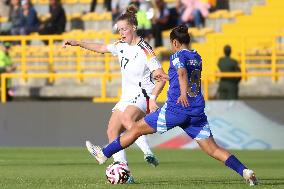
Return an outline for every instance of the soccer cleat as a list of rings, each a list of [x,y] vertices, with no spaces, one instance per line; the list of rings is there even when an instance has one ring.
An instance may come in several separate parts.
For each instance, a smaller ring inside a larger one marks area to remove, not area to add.
[[[132,175],[130,175],[126,183],[129,184],[134,184],[135,183],[134,178]]]
[[[158,166],[159,164],[159,162],[157,158],[152,154],[145,154],[144,157],[144,159],[146,162],[154,167]]]
[[[100,147],[98,146],[93,145],[90,141],[86,141],[86,146],[90,154],[97,160],[100,165],[104,163],[105,163],[108,158],[104,155]]]
[[[250,186],[253,186],[258,184],[258,182],[254,172],[252,170],[248,169],[244,169],[243,171],[243,175],[244,179],[248,182]]]

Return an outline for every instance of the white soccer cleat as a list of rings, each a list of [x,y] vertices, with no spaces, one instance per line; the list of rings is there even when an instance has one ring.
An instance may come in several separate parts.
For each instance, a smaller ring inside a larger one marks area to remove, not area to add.
[[[98,161],[99,165],[104,164],[107,160],[108,158],[103,154],[102,149],[98,146],[93,145],[90,141],[86,141],[86,146],[90,154]]]
[[[254,172],[252,170],[248,169],[244,169],[243,171],[243,175],[244,179],[248,182],[250,186],[253,186],[258,184],[258,182]]]

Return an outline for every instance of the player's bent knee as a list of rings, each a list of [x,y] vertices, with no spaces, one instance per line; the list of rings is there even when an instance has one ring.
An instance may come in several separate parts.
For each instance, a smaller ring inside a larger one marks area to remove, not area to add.
[[[218,147],[215,142],[214,142],[212,138],[207,138],[209,139],[197,140],[197,141],[202,150],[209,155],[213,157],[214,157],[214,155],[216,151],[218,148]]]
[[[112,129],[108,128],[107,131],[107,136],[110,138],[113,134],[114,133]]]
[[[130,130],[131,134],[136,138],[141,137],[139,136],[143,135],[141,132],[141,131],[138,126],[134,125],[136,126],[133,126]]]
[[[125,128],[126,129],[128,130],[131,129],[132,125],[133,125],[133,121],[131,119],[128,115],[123,115],[122,118],[121,122],[122,120],[122,124]]]
[[[144,119],[139,120],[141,121],[136,122],[133,126],[133,128],[137,129],[137,134],[138,132],[140,136],[142,135],[155,133],[155,130],[146,123]]]
[[[107,134],[108,138],[110,138],[117,137],[117,136],[119,132],[118,128],[109,127],[107,130]]]

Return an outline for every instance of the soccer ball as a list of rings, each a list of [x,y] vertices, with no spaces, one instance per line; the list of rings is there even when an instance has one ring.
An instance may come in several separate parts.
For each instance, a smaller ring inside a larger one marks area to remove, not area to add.
[[[126,163],[120,162],[113,162],[113,163],[109,165],[106,169],[106,177],[109,183],[114,184],[122,184],[126,183],[130,176],[130,172]]]

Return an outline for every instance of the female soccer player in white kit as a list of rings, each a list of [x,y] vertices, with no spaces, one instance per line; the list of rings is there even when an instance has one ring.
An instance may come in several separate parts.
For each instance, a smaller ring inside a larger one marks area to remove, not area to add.
[[[86,49],[102,53],[109,52],[118,57],[121,69],[122,81],[122,95],[120,101],[115,106],[112,111],[113,111],[108,125],[107,135],[110,142],[119,136],[124,129],[130,129],[130,126],[136,121],[144,117],[147,110],[147,103],[150,112],[155,111],[158,107],[156,103],[156,98],[164,87],[165,83],[164,81],[153,82],[152,76],[159,75],[164,72],[153,51],[150,45],[137,35],[136,31],[138,23],[135,14],[138,10],[133,6],[129,6],[124,14],[121,15],[117,20],[117,28],[120,35],[121,39],[113,44],[106,45],[104,44],[79,42],[78,41],[68,40],[64,42],[64,48],[66,45],[79,46]],[[145,134],[136,140],[136,144],[140,147],[144,154],[145,161],[154,166],[159,165],[158,161],[151,151],[146,139]],[[125,152],[123,150],[113,155],[114,161],[119,161],[126,162]],[[86,141],[87,148],[92,155],[93,152],[88,141]]]
[[[189,50],[190,38],[187,26],[181,25],[173,29],[170,34],[170,38],[172,49],[174,53],[170,56],[170,64],[168,72],[168,76],[166,75],[157,78],[161,78],[168,79],[170,86],[167,95],[167,100],[160,110],[159,108],[158,110],[147,115],[139,121],[134,124],[123,136],[119,137],[112,142],[101,149],[99,146],[93,146],[95,157],[100,164],[104,163],[111,155],[120,150],[126,148],[134,142],[136,138],[144,134],[163,133],[175,127],[179,127],[184,130],[186,134],[197,142],[200,148],[210,156],[224,163],[229,168],[233,170],[241,176],[252,186],[258,184],[254,171],[250,170],[231,153],[217,144],[214,139],[205,111],[205,103],[201,88],[202,59],[196,50]]]

